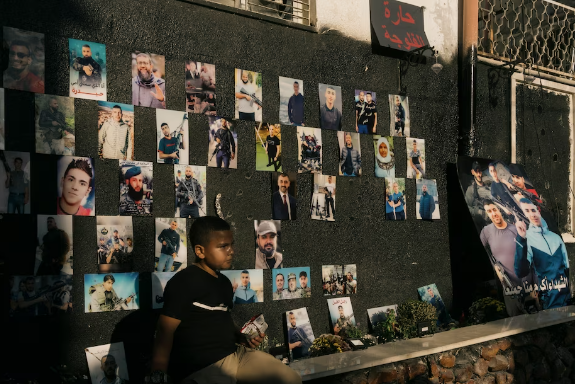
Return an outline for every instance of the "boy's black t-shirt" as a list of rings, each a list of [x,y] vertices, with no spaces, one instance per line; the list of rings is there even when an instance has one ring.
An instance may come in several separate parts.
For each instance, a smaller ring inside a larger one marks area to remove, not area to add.
[[[172,352],[170,356],[169,373],[176,381],[180,381],[191,374],[214,363],[236,351],[236,333],[235,326],[230,313],[233,305],[233,289],[230,280],[225,276],[219,273],[217,278],[195,265],[191,265],[173,276],[166,285],[164,292],[164,301],[163,314],[182,321],[174,333]]]

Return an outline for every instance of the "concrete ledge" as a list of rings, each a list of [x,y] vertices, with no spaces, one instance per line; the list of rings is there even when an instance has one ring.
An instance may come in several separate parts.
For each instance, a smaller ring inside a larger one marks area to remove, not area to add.
[[[299,373],[304,381],[320,378],[404,360],[428,355],[484,342],[491,340],[535,330],[575,320],[575,305],[561,308],[548,310],[531,315],[523,315],[504,319],[480,325],[471,326],[440,333],[431,337],[406,340],[378,345],[365,350],[348,352],[312,358],[293,362],[289,366]]]

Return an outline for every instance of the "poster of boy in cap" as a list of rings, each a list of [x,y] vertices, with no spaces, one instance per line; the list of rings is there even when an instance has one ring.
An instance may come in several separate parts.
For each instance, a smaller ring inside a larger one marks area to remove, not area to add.
[[[151,162],[129,161],[120,160],[119,163],[120,170],[119,175],[120,193],[119,214],[123,216],[140,215],[152,215],[152,204],[153,166]]]

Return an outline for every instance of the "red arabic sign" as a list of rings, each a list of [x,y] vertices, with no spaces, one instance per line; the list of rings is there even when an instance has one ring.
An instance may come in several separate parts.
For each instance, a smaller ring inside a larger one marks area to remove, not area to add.
[[[387,47],[404,51],[409,51],[429,45],[425,32],[424,25],[424,21],[423,8],[393,0],[370,0],[371,23],[377,37],[379,45],[383,47]]]

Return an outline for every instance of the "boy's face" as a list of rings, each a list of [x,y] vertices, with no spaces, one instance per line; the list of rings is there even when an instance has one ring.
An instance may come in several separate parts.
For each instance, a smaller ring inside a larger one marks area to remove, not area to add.
[[[249,274],[242,273],[241,276],[241,278],[242,286],[247,287],[250,281],[250,277]]]
[[[230,269],[232,262],[234,253],[233,246],[234,241],[232,232],[228,230],[226,231],[215,231],[211,233],[209,243],[202,247],[202,250],[196,250],[197,256],[201,259],[211,268],[215,270]]]

